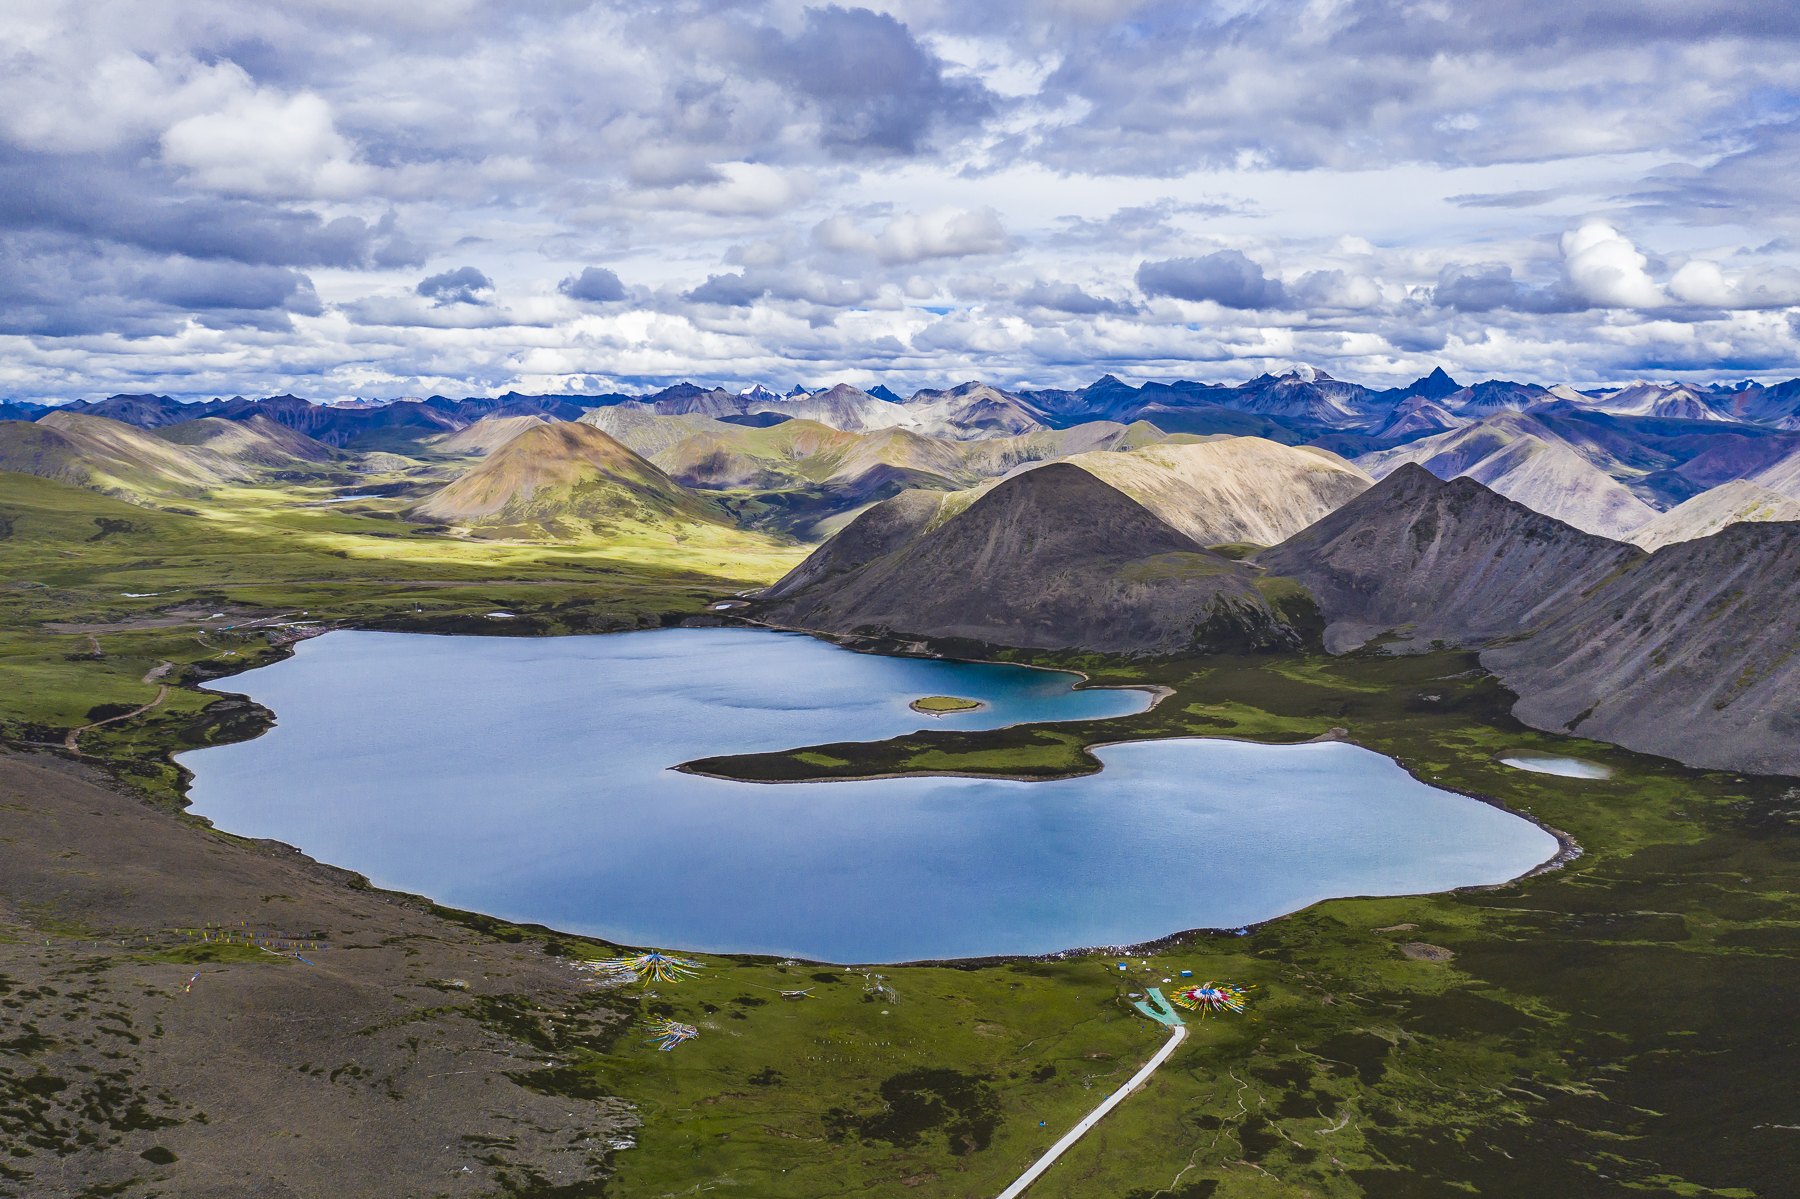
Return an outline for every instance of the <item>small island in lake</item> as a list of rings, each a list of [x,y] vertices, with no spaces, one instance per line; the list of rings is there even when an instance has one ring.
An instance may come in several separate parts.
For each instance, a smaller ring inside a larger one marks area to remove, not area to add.
[[[909,706],[913,711],[937,717],[950,713],[973,712],[987,707],[984,702],[949,696],[929,696],[912,701]]]

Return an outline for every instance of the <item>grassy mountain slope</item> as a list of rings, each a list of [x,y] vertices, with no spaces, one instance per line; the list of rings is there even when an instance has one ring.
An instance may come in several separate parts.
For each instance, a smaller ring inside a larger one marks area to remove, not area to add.
[[[34,423],[0,421],[0,468],[65,482],[110,494],[142,500],[154,496],[186,495],[230,481],[247,478],[250,469],[206,448],[193,448],[160,438],[157,434],[102,417],[57,412]]]
[[[241,464],[274,467],[289,466],[295,462],[326,463],[345,457],[341,452],[298,431],[259,415],[243,420],[203,418],[157,428],[155,435],[170,443],[204,449]]]
[[[575,422],[532,427],[506,443],[478,465],[417,505],[413,513],[420,519],[482,527],[500,535],[568,537],[630,523],[645,526],[672,526],[728,523],[716,504],[691,494],[650,463],[598,429]]]

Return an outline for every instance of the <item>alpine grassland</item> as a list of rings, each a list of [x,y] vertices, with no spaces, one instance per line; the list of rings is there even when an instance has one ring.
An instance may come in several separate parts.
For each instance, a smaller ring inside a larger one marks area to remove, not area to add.
[[[518,1145],[481,1140],[508,1195],[650,1197],[729,1188],[766,1196],[996,1194],[1154,1053],[1168,1034],[1128,1004],[1147,987],[1218,980],[1252,988],[1244,1015],[1186,1016],[1192,1034],[1172,1058],[1033,1186],[1033,1196],[1151,1199],[1156,1196],[1777,1195],[1792,1171],[1791,1105],[1797,1053],[1790,982],[1800,948],[1800,792],[1791,778],[1696,770],[1597,741],[1533,731],[1509,716],[1514,698],[1467,652],[1253,653],[1134,659],[941,643],[927,652],[1081,671],[1088,686],[1150,687],[1161,697],[1149,711],[1116,719],[966,733],[946,730],[689,763],[689,769],[765,783],[934,772],[1046,779],[1098,770],[1096,744],[1192,735],[1282,743],[1337,736],[1395,758],[1421,780],[1507,807],[1560,833],[1567,848],[1556,868],[1501,886],[1414,897],[1333,899],[1246,929],[1175,930],[1158,942],[1022,959],[850,965],[696,952],[697,975],[674,982],[592,982],[571,995],[518,989],[499,964],[471,980],[408,975],[411,1012],[368,1025],[365,1041],[406,1053],[408,1029],[466,1026],[512,1047],[499,1075],[544,1109],[628,1129],[584,1142],[585,1166],[562,1174],[517,1166]],[[9,755],[101,771],[172,818],[185,786],[170,753],[255,735],[278,717],[228,693],[231,673],[279,658],[294,635],[335,627],[520,635],[620,632],[698,618],[709,604],[774,580],[801,558],[801,548],[719,526],[632,524],[551,541],[473,538],[396,520],[397,498],[331,504],[281,489],[221,489],[160,511],[25,475],[0,474],[0,651],[9,684],[0,700]],[[361,949],[442,952],[447,927],[516,965],[612,960],[627,948],[432,905],[351,882],[372,905],[357,942],[307,954],[328,966]],[[155,939],[135,957],[88,958],[82,969],[290,970],[262,951],[181,949],[148,916],[116,917],[106,936]],[[1604,781],[1525,773],[1498,760],[1518,750],[1579,757],[1611,768]],[[73,1028],[96,1018],[62,986],[31,992]],[[699,1034],[664,1052],[649,1041],[648,1020],[678,1020]],[[94,910],[79,929],[44,901],[39,926],[99,937]],[[1196,893],[1230,883],[1173,869],[1163,885]],[[22,1038],[7,1052],[29,1072],[51,1043]],[[847,639],[866,652],[921,652],[918,643]]]

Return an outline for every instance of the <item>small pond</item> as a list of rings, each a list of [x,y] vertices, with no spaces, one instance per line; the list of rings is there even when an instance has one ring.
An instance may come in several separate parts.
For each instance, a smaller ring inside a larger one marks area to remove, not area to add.
[[[1582,779],[1609,779],[1613,770],[1601,764],[1575,758],[1524,753],[1500,755],[1499,760],[1502,764],[1525,771]]]
[[[1104,747],[1100,775],[1045,784],[941,777],[767,786],[705,778],[667,769],[697,757],[894,736],[924,727],[970,729],[1124,715],[1149,704],[1144,691],[1071,690],[1074,676],[1025,668],[857,655],[801,635],[737,629],[679,629],[606,636],[531,639],[336,632],[298,644],[295,658],[220,682],[272,708],[278,726],[254,741],[185,754],[195,810],[236,834],[285,840],[315,857],[448,905],[644,946],[765,953],[852,962],[974,956],[1142,941],[1191,927],[1237,927],[1335,896],[1424,892],[1508,880],[1554,855],[1555,840],[1527,820],[1414,780],[1388,758],[1342,743],[1276,747],[1200,738]],[[907,704],[930,694],[980,700],[980,711],[922,718]]]

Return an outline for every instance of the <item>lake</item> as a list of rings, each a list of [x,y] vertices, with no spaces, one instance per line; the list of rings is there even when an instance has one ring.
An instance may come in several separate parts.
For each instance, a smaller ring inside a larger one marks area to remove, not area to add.
[[[1206,738],[1142,742],[1097,750],[1107,769],[1087,778],[1038,783],[939,777],[774,785],[701,778],[667,768],[699,757],[893,736],[921,728],[987,729],[1027,721],[1094,719],[1144,710],[1145,691],[1071,690],[1074,675],[1015,667],[856,655],[804,635],[742,629],[673,629],[613,635],[550,638],[458,637],[339,631],[297,644],[294,658],[220,682],[274,710],[277,726],[257,740],[183,754],[195,810],[234,834],[278,839],[376,882],[457,907],[637,945],[867,962],[1024,953],[1142,941],[1193,927],[1237,927],[1335,896],[1418,893],[1508,880],[1555,855],[1556,841],[1529,821],[1414,780],[1389,758],[1343,743],[1265,746]],[[933,719],[908,710],[909,701],[931,694],[982,700],[983,710]]]

